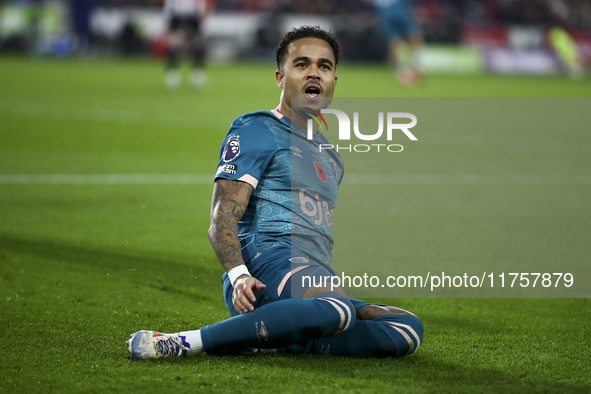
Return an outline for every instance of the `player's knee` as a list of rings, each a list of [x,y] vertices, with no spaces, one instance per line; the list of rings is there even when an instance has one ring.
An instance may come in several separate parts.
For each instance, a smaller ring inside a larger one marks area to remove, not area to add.
[[[380,317],[376,319],[384,323],[385,327],[388,331],[388,340],[383,341],[381,349],[384,355],[396,357],[401,357],[416,352],[422,343],[424,330],[423,325],[420,319],[413,315],[390,315]]]
[[[356,312],[354,307],[350,300],[334,293],[327,292],[326,293],[319,294],[314,298],[321,301],[324,306],[328,308],[329,315],[331,316],[327,334],[332,335],[342,332],[352,327],[356,321]]]
[[[409,325],[416,334],[416,343],[412,352],[414,353],[419,348],[422,343],[423,339],[424,329],[422,321],[416,316],[412,315],[409,319],[410,320]]]

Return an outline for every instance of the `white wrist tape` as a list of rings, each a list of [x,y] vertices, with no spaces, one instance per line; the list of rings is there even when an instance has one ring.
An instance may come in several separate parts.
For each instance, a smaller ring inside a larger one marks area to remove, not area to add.
[[[234,285],[235,280],[236,281],[238,277],[245,274],[251,276],[251,275],[246,266],[247,265],[240,265],[233,268],[228,272],[228,277],[233,287]]]

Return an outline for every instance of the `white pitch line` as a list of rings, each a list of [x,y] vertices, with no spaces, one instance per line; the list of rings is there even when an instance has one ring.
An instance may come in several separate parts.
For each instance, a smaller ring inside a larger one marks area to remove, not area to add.
[[[347,174],[343,181],[343,185],[462,185],[468,186],[495,185],[543,185],[591,185],[591,174]],[[152,184],[175,185],[208,185],[213,184],[214,173],[209,174],[0,174],[0,185],[41,185],[45,184],[66,185],[84,185],[88,184],[103,185],[147,185]]]
[[[90,120],[113,123],[124,124],[132,124],[155,123],[170,126],[194,127],[198,124],[197,120],[194,116],[182,114],[171,114],[164,112],[149,112],[136,110],[109,108],[88,107],[82,106],[50,104],[45,103],[19,102],[0,101],[0,113],[5,113],[21,115],[29,117],[48,117],[60,119],[67,119]]]
[[[0,174],[0,184],[5,185],[16,184],[25,185],[48,184],[71,185],[82,185],[86,184],[107,185],[122,185],[127,184],[131,185],[135,184],[139,185],[156,184],[194,184],[198,185],[213,184],[213,173],[211,174]]]
[[[400,184],[423,185],[536,185],[591,185],[591,174],[349,174],[344,177],[343,184],[364,185],[382,185]]]

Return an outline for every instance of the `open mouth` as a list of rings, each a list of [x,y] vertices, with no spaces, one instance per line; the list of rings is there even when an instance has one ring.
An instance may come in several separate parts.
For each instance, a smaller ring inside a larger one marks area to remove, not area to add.
[[[308,99],[312,99],[312,100],[316,99],[320,96],[321,90],[319,86],[317,85],[308,85],[305,89],[305,94]]]

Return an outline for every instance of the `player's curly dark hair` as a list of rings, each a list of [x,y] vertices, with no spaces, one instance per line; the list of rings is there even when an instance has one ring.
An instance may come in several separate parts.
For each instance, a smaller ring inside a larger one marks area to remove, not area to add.
[[[304,38],[316,38],[324,40],[331,46],[335,59],[335,67],[338,63],[339,59],[339,45],[336,38],[332,33],[325,30],[318,26],[304,26],[293,29],[284,35],[277,46],[275,52],[277,66],[280,70],[287,54],[287,48],[289,44],[296,40]]]

